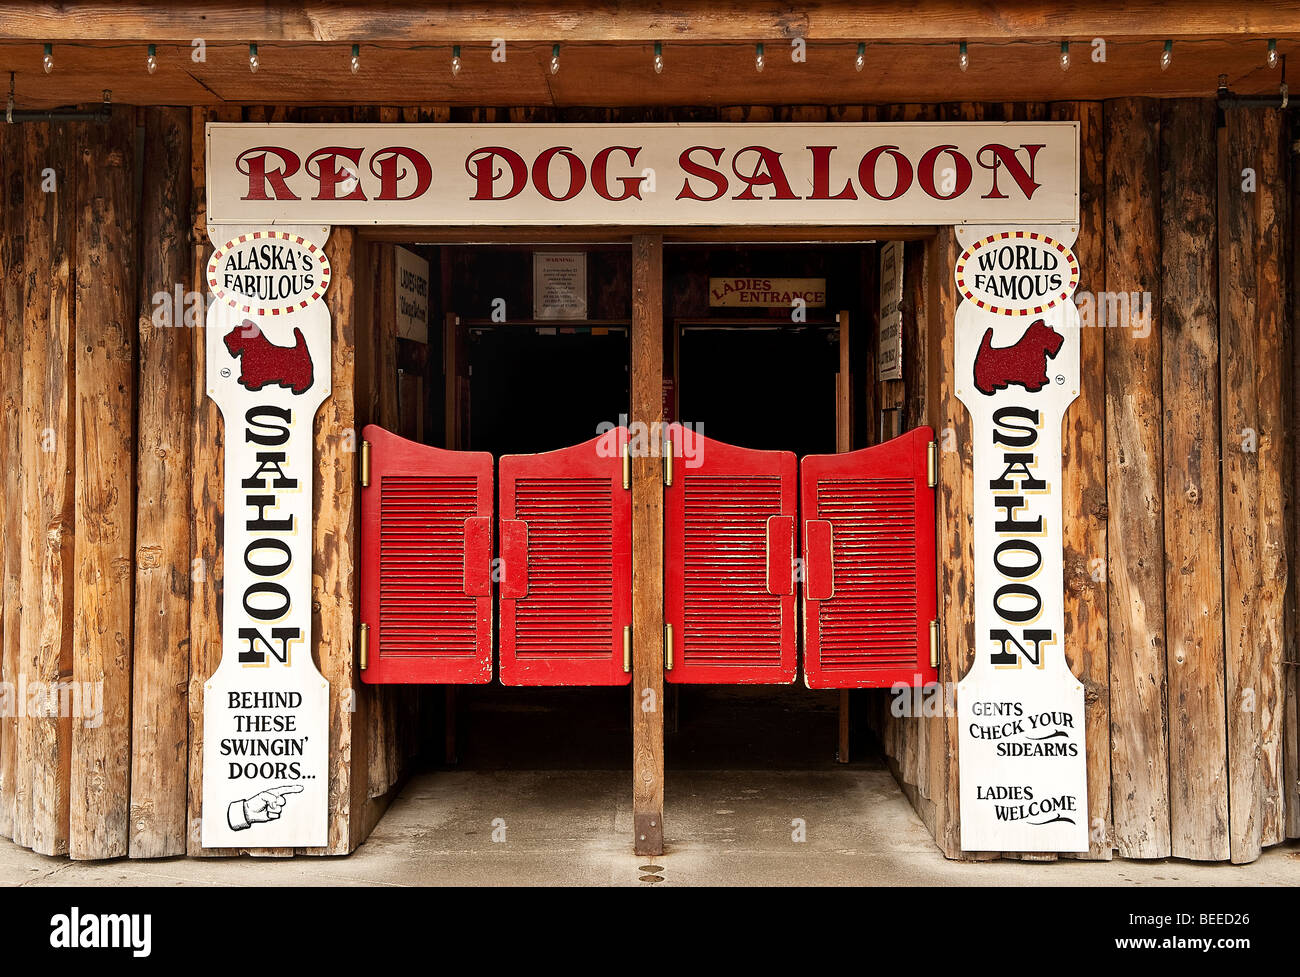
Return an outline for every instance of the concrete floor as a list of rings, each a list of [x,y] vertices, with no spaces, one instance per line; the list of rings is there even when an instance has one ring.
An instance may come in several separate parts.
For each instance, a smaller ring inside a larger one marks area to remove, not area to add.
[[[0,843],[0,884],[7,885],[477,885],[954,885],[1295,885],[1300,883],[1300,845],[1276,847],[1248,867],[1164,861],[956,863],[943,859],[888,772],[874,763],[810,770],[669,772],[666,817],[668,854],[652,860],[629,855],[631,833],[630,774],[624,770],[440,770],[411,779],[369,840],[349,858],[294,858],[178,859],[81,863],[35,855],[6,841]],[[794,818],[806,825],[806,842],[792,840]],[[494,829],[504,825],[504,841],[493,841]]]

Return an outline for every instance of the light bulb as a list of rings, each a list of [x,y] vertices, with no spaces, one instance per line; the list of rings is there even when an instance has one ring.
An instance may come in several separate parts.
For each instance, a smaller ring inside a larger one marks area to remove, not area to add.
[[[755,67],[757,72],[761,73],[764,69],[765,65],[764,50],[764,45],[760,42],[756,47]]]
[[[1270,69],[1276,68],[1279,63],[1279,58],[1276,39],[1269,39],[1268,42],[1267,64]]]
[[[550,62],[550,71],[552,75],[558,74],[559,68],[559,58],[560,44],[554,44],[552,48],[552,56]]]
[[[256,73],[261,64],[258,56],[258,45],[252,42],[249,46],[249,62],[250,72]]]
[[[148,51],[146,60],[147,70],[150,75],[155,73],[157,67],[156,48],[154,44],[149,44],[147,51]]]
[[[968,70],[969,66],[969,59],[967,43],[963,41],[959,46],[959,60],[958,58],[959,69],[964,72]]]
[[[356,74],[359,72],[360,67],[359,44],[353,44],[350,62],[351,73]]]
[[[1069,69],[1070,65],[1069,42],[1062,42],[1060,46],[1060,53],[1059,60],[1061,69],[1065,71]]]
[[[1161,70],[1168,70],[1172,62],[1172,48],[1173,44],[1172,40],[1165,40],[1160,59],[1160,64]]]
[[[854,64],[856,72],[860,72],[864,69],[865,63],[865,43],[860,42],[857,47],[857,53]]]
[[[655,42],[654,51],[653,67],[656,74],[662,74],[664,66],[661,42]]]
[[[52,44],[45,44],[42,62],[44,71],[47,74],[51,73],[54,67],[54,62],[52,54]]]
[[[461,68],[461,53],[459,45],[455,45],[452,50],[451,69],[453,76],[457,76],[460,72]]]

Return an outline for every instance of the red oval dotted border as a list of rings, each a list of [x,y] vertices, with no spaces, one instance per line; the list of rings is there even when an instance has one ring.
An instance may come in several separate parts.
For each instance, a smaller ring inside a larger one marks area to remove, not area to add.
[[[286,232],[270,230],[241,235],[225,244],[222,248],[215,251],[208,265],[209,285],[215,295],[233,308],[244,313],[275,316],[292,313],[307,306],[322,296],[329,284],[330,264],[322,248],[298,235],[292,235]],[[287,306],[275,307],[262,307],[243,304],[239,301],[228,296],[225,290],[219,287],[216,272],[219,261],[237,245],[261,239],[285,240],[305,247],[317,261],[320,278],[319,286],[310,297]]]
[[[1079,270],[1077,259],[1071,250],[1063,244],[1039,232],[1015,231],[1006,231],[973,242],[962,254],[955,265],[955,278],[959,291],[965,299],[971,301],[980,309],[1007,316],[1024,316],[1042,313],[1068,299],[1078,286]],[[965,265],[974,254],[983,247],[1000,241],[1025,239],[1042,242],[1053,247],[1065,256],[1070,270],[1070,278],[1067,286],[1055,299],[1042,305],[1023,308],[1012,308],[993,305],[975,297],[963,282]]]

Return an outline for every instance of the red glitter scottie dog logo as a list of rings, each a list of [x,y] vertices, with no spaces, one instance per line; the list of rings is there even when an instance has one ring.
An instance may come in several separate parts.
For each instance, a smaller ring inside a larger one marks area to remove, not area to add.
[[[1013,384],[1022,386],[1028,392],[1037,392],[1047,384],[1046,362],[1057,355],[1065,338],[1038,318],[1012,346],[995,348],[992,344],[993,328],[987,328],[975,357],[973,370],[975,387],[983,394],[990,395]]]
[[[294,329],[295,346],[289,347],[277,346],[268,340],[257,325],[250,320],[246,320],[232,330],[223,338],[230,353],[241,360],[241,373],[237,381],[249,391],[257,391],[270,384],[290,388],[294,394],[302,394],[312,386],[314,376],[313,365],[305,338],[299,328]]]

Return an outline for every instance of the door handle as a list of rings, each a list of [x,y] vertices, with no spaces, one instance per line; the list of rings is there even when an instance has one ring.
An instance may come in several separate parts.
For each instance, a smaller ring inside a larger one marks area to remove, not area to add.
[[[780,596],[793,594],[794,518],[790,516],[770,516],[767,521],[767,589],[770,594]]]
[[[491,519],[487,517],[471,517],[464,520],[463,579],[463,592],[468,596],[491,596]]]
[[[805,524],[805,595],[808,600],[820,601],[830,599],[833,595],[834,588],[833,571],[833,536],[832,523],[826,520],[808,520]]]
[[[528,568],[528,537],[526,521],[518,520],[501,520],[501,543],[502,575],[500,597],[509,599],[526,598],[529,589]]]

